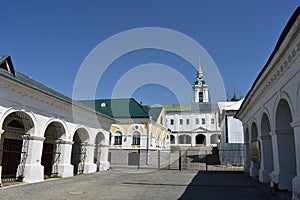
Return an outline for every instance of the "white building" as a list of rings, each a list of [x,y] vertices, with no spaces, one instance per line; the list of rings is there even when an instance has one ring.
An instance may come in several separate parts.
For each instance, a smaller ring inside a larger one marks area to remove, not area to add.
[[[221,133],[221,142],[222,144],[227,143],[244,143],[244,139],[242,122],[238,119],[234,118],[235,115],[239,109],[243,101],[243,99],[239,100],[234,94],[234,97],[230,100],[232,101],[224,102],[218,102],[219,114],[219,121]]]
[[[244,129],[244,134],[247,156],[245,170],[250,172],[253,177],[257,176],[261,182],[270,182],[272,187],[275,183],[279,189],[293,190],[293,199],[300,199],[300,30],[300,10],[299,6],[287,24],[280,37],[273,52],[252,86],[245,99],[236,117],[242,121]]]
[[[96,113],[89,108],[72,101],[73,100],[22,74],[15,71],[10,56],[0,56],[0,161],[0,173],[2,176],[2,180],[9,178],[19,178],[28,183],[43,181],[45,176],[53,176],[68,177],[80,173],[87,173],[96,172],[96,170],[105,170],[109,168],[108,156],[109,144],[109,129],[114,120],[100,113]],[[74,113],[78,115],[76,121],[73,118]],[[96,117],[98,121],[93,120]]]
[[[208,86],[204,80],[202,72],[201,67],[199,67],[197,78],[193,87],[194,99],[192,104],[184,105],[165,105],[167,125],[171,132],[171,145],[186,146],[216,146],[220,140],[220,128],[218,122],[218,109],[217,105],[209,102]]]

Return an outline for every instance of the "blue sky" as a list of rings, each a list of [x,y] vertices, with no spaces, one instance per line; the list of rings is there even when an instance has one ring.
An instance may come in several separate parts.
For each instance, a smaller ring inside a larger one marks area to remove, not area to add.
[[[256,77],[270,56],[281,33],[288,20],[299,4],[300,0],[263,0],[245,1],[237,0],[219,1],[215,0],[207,1],[198,0],[186,1],[178,1],[174,0],[160,1],[156,0],[150,1],[133,0],[127,1],[92,1],[60,1],[56,0],[48,1],[11,1],[1,1],[1,13],[0,54],[12,56],[16,70],[68,96],[72,96],[73,85],[78,69],[88,54],[100,43],[110,37],[121,32],[135,28],[146,27],[161,27],[171,29],[182,33],[192,38],[202,45],[215,62],[224,81],[226,91],[231,97],[234,84],[238,95],[246,95]],[[110,98],[112,89],[120,77],[135,66],[147,63],[161,63],[172,67],[180,72],[191,84],[195,81],[196,75],[195,69],[183,59],[173,54],[158,50],[145,49],[124,55],[111,64],[99,83],[96,98]],[[144,104],[171,104],[179,102],[168,88],[155,84],[140,86],[132,96]],[[184,103],[190,103],[193,96],[189,95]]]

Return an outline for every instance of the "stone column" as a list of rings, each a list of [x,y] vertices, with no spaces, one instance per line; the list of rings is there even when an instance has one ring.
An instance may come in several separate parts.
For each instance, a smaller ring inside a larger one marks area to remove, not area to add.
[[[100,150],[101,148],[100,161],[99,171],[104,171],[109,169],[110,168],[110,164],[108,160],[109,149],[109,145],[101,145]]]
[[[0,164],[0,189],[2,186],[2,170],[1,161]],[[0,129],[0,142],[1,140],[1,136],[4,132],[5,131]]]
[[[42,151],[43,147],[43,143],[45,139],[44,137],[30,136],[28,136],[24,135],[23,144],[23,149],[22,151],[27,153],[21,155],[21,161],[18,167],[18,169],[17,176],[21,175],[25,176],[24,177],[23,181],[29,183],[39,182],[44,180],[44,168],[41,164]],[[25,161],[25,166],[24,164]]]
[[[94,156],[95,145],[91,144],[82,144],[85,146],[86,150],[86,157],[84,163],[84,169],[83,173],[91,173],[96,172],[97,168],[96,164],[94,162],[94,158],[95,154]]]
[[[210,138],[211,134],[205,134],[206,140],[206,146],[211,146],[211,136]]]
[[[300,199],[300,158],[299,160],[300,156],[300,121],[291,124],[294,130],[295,143],[295,147],[296,159],[296,163],[297,177],[296,175],[293,179],[292,185],[293,195],[293,200],[297,200]]]
[[[272,146],[271,137],[269,136],[260,136],[259,138],[260,142],[261,156],[261,162],[259,172],[259,181],[263,183],[270,182],[270,174],[273,170],[273,157],[270,157],[271,154],[272,156]]]
[[[196,146],[196,138],[195,137],[197,133],[191,133],[191,146]]]
[[[64,178],[65,177],[69,177],[73,176],[74,171],[74,167],[75,166],[71,165],[72,147],[73,142],[66,141],[62,141],[59,145],[60,145],[61,151],[61,153],[58,165],[57,164],[58,170],[58,175]]]
[[[250,155],[251,157],[250,152],[250,143],[249,141],[245,141],[245,154],[244,152],[245,156],[244,154],[245,158],[245,164],[244,168],[245,172],[249,173],[250,171],[251,162]]]
[[[259,142],[255,140],[256,141],[252,141],[250,144],[250,170],[249,170],[251,178],[252,177],[258,177],[259,173],[259,165],[260,165],[258,160],[259,160],[259,158],[257,159],[253,159],[253,155],[254,157],[253,153],[255,152],[251,152],[251,145],[252,145],[254,144],[252,143],[257,144],[256,142]],[[258,157],[260,153],[259,150],[258,148],[258,150]]]

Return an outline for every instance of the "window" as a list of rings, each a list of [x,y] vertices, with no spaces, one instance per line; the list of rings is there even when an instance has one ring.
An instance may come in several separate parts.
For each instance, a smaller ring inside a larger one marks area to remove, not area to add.
[[[202,124],[205,124],[205,118],[202,118]]]
[[[195,120],[195,124],[199,124],[199,118],[196,118]]]
[[[186,119],[186,124],[189,125],[189,119]]]
[[[115,133],[114,140],[114,145],[122,145],[122,133],[118,131]]]
[[[212,124],[216,123],[214,122],[214,118],[211,118],[211,124]]]
[[[183,123],[183,119],[179,119],[179,124],[182,125]]]
[[[132,145],[140,145],[140,133],[138,132],[134,132],[133,134]]]
[[[174,125],[174,119],[171,119],[170,122],[171,125]]]

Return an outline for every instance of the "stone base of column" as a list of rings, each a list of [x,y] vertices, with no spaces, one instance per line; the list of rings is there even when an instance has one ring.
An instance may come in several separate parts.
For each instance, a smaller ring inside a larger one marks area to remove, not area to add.
[[[57,166],[58,170],[58,175],[62,177],[62,178],[69,177],[73,176],[74,170],[74,166],[70,164],[60,164]]]
[[[297,176],[293,178],[293,184],[292,182],[293,188],[293,195],[292,199],[295,200],[300,200],[300,176]]]
[[[24,176],[23,182],[32,183],[44,181],[44,167],[41,165],[26,164],[24,170],[23,176]]]
[[[108,162],[101,162],[99,167],[99,171],[105,171],[109,169],[110,167],[110,163]]]
[[[281,190],[287,190],[291,191],[292,189],[292,181],[295,176],[295,172],[293,171],[281,171],[280,173],[273,171],[270,175],[270,180],[271,186],[272,188],[272,184],[278,184],[278,188]]]
[[[260,169],[259,172],[259,181],[262,183],[269,183],[270,181],[270,174],[272,171],[271,169],[267,170],[269,169]]]
[[[97,167],[96,164],[92,163],[86,163],[85,162],[84,167],[83,173],[85,174],[92,173],[96,172]]]

